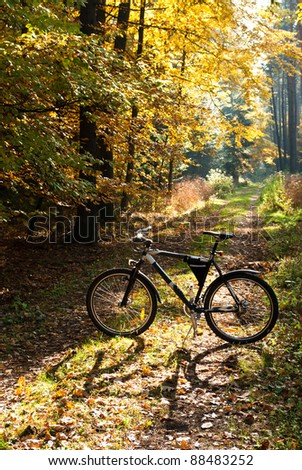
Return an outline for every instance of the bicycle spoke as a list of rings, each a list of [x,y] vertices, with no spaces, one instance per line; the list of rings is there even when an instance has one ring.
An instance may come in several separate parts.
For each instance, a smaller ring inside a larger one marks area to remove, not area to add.
[[[144,284],[137,278],[128,297],[126,306],[121,306],[129,280],[129,276],[121,273],[116,273],[101,280],[96,286],[92,294],[90,305],[91,305],[91,314],[97,323],[105,330],[109,330],[117,333],[125,333],[138,330],[143,328],[153,314],[153,303],[151,299],[150,293]]]
[[[274,311],[272,298],[268,291],[267,285],[262,281],[254,277],[247,274],[241,278],[234,274],[229,276],[227,283],[222,281],[217,283],[217,288],[212,292],[209,307],[208,322],[210,326],[220,336],[229,340],[251,342],[253,338],[259,338],[272,321]]]

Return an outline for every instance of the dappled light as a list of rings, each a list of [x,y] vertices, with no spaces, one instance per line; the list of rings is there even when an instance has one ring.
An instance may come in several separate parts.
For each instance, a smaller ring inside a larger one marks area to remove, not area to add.
[[[3,274],[0,289],[0,450],[238,450],[302,450],[302,392],[302,296],[301,60],[302,16],[299,1],[208,0],[204,1],[165,0],[5,1],[1,4],[0,42],[2,54],[0,73],[1,172],[0,177],[0,266]]]

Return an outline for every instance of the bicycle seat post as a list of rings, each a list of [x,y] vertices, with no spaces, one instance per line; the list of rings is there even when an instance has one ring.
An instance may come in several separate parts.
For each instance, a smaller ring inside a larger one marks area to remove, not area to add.
[[[219,240],[216,240],[214,243],[213,247],[211,251],[211,256],[214,257],[219,243]]]

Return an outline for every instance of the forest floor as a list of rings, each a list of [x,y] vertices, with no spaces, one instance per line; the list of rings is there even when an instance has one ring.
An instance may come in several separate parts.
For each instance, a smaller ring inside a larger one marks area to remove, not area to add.
[[[2,413],[0,428],[0,440],[4,449],[257,449],[279,448],[274,432],[276,400],[270,395],[268,371],[273,362],[271,349],[274,345],[274,330],[264,341],[248,346],[236,346],[224,343],[211,332],[205,323],[200,324],[203,331],[201,336],[185,338],[190,326],[187,318],[182,315],[182,306],[155,276],[154,280],[163,298],[158,317],[148,331],[138,338],[108,338],[96,331],[86,313],[85,294],[89,284],[97,273],[110,267],[126,264],[126,257],[133,257],[131,243],[105,242],[97,246],[63,246],[48,244],[30,245],[22,239],[2,240],[4,286],[1,299],[2,319],[0,402]],[[255,204],[257,197],[255,189],[245,188],[245,204],[237,194],[202,221],[204,227],[231,227],[235,229],[236,237],[226,245],[226,256],[220,259],[224,269],[247,267],[261,271],[269,278],[274,265],[267,262],[266,241],[261,234],[261,225]],[[187,232],[179,238],[163,240],[160,246],[178,251],[204,249],[206,241],[199,247],[196,239],[202,235],[196,228],[193,239]],[[173,276],[178,271],[180,285],[187,282],[188,272],[168,265]]]

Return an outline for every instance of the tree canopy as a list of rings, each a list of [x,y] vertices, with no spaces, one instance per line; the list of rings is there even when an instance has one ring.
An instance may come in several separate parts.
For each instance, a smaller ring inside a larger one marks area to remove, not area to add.
[[[27,206],[33,209],[36,197],[60,205],[76,205],[111,200],[120,201],[125,192],[130,196],[169,189],[173,178],[180,175],[189,163],[188,151],[197,151],[201,162],[210,147],[213,154],[225,147],[241,149],[260,142],[264,137],[271,111],[269,106],[272,78],[267,72],[269,63],[292,74],[301,53],[295,30],[282,29],[282,13],[278,7],[261,10],[250,0],[169,1],[165,0],[120,2],[111,0],[93,2],[96,9],[96,25],[88,36],[81,29],[80,11],[84,4],[89,7],[89,1],[68,1],[5,0],[1,8],[0,45],[2,54],[0,81],[3,92],[0,105],[2,177],[6,199],[4,203],[5,212]],[[106,158],[100,154],[97,161],[91,153],[80,149],[80,108],[85,108],[86,118],[96,126],[96,135],[105,138],[105,146],[112,151],[112,177],[106,177],[100,163]],[[251,159],[261,159],[259,152],[249,151],[248,164],[244,164],[246,152],[237,153],[237,165],[240,170],[252,166]],[[122,8],[129,10],[126,22],[119,16]],[[119,49],[117,38],[123,38],[123,50]],[[94,178],[82,178],[86,174]]]

